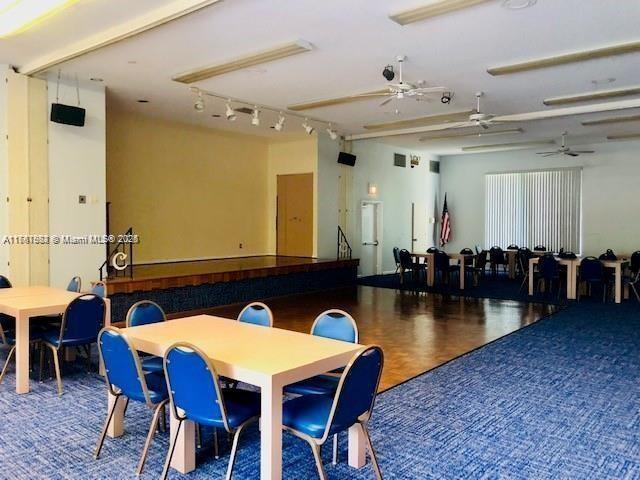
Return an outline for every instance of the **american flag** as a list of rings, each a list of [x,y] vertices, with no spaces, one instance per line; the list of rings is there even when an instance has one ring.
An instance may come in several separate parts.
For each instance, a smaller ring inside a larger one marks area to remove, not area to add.
[[[445,193],[444,203],[442,213],[441,223],[440,246],[443,247],[449,241],[451,230],[451,223],[447,205],[447,198]]]

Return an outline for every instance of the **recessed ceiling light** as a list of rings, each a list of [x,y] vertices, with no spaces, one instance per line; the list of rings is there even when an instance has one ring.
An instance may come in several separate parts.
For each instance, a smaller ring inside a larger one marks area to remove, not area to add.
[[[95,77],[93,77],[89,79],[92,81],[95,82],[103,82],[103,78]]]
[[[594,86],[605,85],[610,84],[616,81],[616,78],[612,77],[608,77],[610,78],[601,79],[591,80],[591,82]]]
[[[537,0],[503,0],[502,5],[504,7],[513,10],[518,10],[530,7],[536,4]]]
[[[131,64],[137,64],[137,61],[133,60],[130,60],[126,63]]]
[[[145,99],[138,99],[137,102],[140,103],[149,103],[149,100]]]
[[[212,114],[211,116],[214,118],[219,118],[222,116],[219,114]]]

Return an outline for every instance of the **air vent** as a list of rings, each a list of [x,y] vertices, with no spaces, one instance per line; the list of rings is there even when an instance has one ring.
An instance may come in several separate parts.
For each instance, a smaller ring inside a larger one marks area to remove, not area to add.
[[[254,111],[252,108],[244,107],[240,107],[238,108],[234,108],[235,112],[243,113],[245,114],[252,115]]]
[[[434,160],[430,161],[429,168],[430,172],[433,173],[439,174],[440,172],[440,162],[438,161],[432,161]]]
[[[406,155],[402,154],[395,153],[394,156],[394,166],[406,168]]]

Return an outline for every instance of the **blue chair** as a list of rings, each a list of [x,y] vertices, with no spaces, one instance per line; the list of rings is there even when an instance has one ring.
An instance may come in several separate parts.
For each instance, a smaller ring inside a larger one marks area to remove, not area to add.
[[[98,338],[99,353],[105,368],[105,377],[108,390],[115,398],[108,413],[94,453],[94,458],[98,460],[109,425],[118,404],[123,397],[125,402],[124,411],[130,400],[144,403],[153,411],[153,415],[142,454],[136,469],[136,476],[141,474],[145,463],[149,447],[156,431],[160,419],[165,420],[165,407],[168,402],[169,398],[164,376],[154,373],[144,373],[137,352],[120,330],[114,327],[106,327],[100,331]]]
[[[395,273],[397,274],[399,271],[401,267],[400,257],[399,253],[400,249],[397,247],[393,247],[393,254],[394,260],[396,267]]]
[[[13,317],[4,314],[0,314],[0,327],[3,327],[5,329],[15,329],[15,323]],[[12,288],[12,285],[8,278],[0,274],[0,289],[8,288]]]
[[[143,300],[133,304],[128,311],[126,317],[126,327],[132,327],[151,324],[166,321],[166,315],[162,308],[155,302],[148,300]],[[163,358],[150,355],[142,357],[142,367],[144,371],[153,372],[163,372]]]
[[[81,278],[78,276],[74,276],[70,281],[67,287],[67,291],[78,293],[82,292],[81,291],[81,283],[82,285]]]
[[[106,299],[106,285],[103,281],[98,281],[93,284],[91,291],[91,293]]]
[[[546,254],[541,256],[538,262],[538,286],[542,281],[546,285],[547,292],[551,293],[554,282],[557,282],[557,289],[558,291],[557,296],[559,299],[560,293],[560,288],[561,284],[559,263],[556,259],[553,254]]]
[[[215,428],[224,428],[229,434],[233,434],[233,441],[226,476],[227,480],[231,479],[240,435],[245,427],[259,418],[261,404],[259,393],[237,389],[221,389],[219,378],[211,361],[198,347],[187,343],[176,343],[167,350],[164,358],[166,382],[168,386],[173,417],[178,420],[177,432],[172,437],[161,478],[166,479],[175,447],[177,437],[183,422],[189,420],[200,425],[205,425]]]
[[[589,294],[591,294],[593,284],[598,284],[602,285],[603,293],[603,302],[606,302],[607,284],[604,266],[598,258],[591,256],[581,259],[578,281],[579,288],[584,283],[588,288]],[[578,302],[581,297],[580,291],[578,291]]]
[[[266,304],[259,302],[253,302],[244,307],[236,319],[240,322],[262,326],[271,327],[273,326],[273,314]]]
[[[489,251],[490,268],[493,276],[497,276],[498,272],[499,266],[503,266],[503,272],[505,272],[508,265],[508,260],[504,252],[501,247],[497,246],[493,246]]]
[[[344,431],[357,424],[362,429],[377,478],[382,479],[380,470],[367,427],[374,405],[383,366],[383,353],[379,346],[371,346],[356,354],[344,371],[335,395],[306,395],[285,402],[283,406],[283,426],[285,430],[308,442],[312,449],[319,476],[322,480],[326,479],[320,453],[320,448],[330,436]]]
[[[320,314],[315,320],[311,329],[311,335],[319,336],[351,343],[358,343],[359,334],[357,325],[353,317],[346,312],[336,309],[331,309]],[[319,375],[287,386],[283,389],[286,394],[301,395],[332,395],[336,392],[340,378],[337,374],[341,374],[345,368],[341,368],[324,375]],[[333,452],[333,464],[337,463],[337,446],[338,438],[334,435]]]
[[[53,327],[44,330],[41,334],[43,345],[48,347],[52,352],[56,374],[58,395],[62,395],[62,383],[59,362],[59,351],[66,347],[77,347],[82,346],[87,347],[87,356],[90,360],[90,346],[97,341],[97,336],[104,324],[106,308],[104,300],[96,295],[87,294],[76,298],[69,303],[63,315],[60,327]],[[40,356],[40,368],[42,373],[44,357],[44,347]]]
[[[640,251],[635,251],[631,256],[630,260],[629,269],[629,273],[624,280],[626,285],[632,288],[638,302],[640,302],[640,296],[638,292],[637,288],[640,283]]]
[[[8,278],[2,275],[0,275],[0,289],[5,288],[12,288],[12,285]]]

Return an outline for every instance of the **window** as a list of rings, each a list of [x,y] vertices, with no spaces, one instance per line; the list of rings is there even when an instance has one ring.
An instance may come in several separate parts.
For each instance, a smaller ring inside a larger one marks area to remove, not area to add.
[[[485,180],[485,243],[488,248],[495,245],[504,248],[511,244],[532,248],[537,245],[544,245],[550,250],[557,251],[562,248],[578,253],[581,249],[581,186],[582,172],[581,168],[487,174]]]

